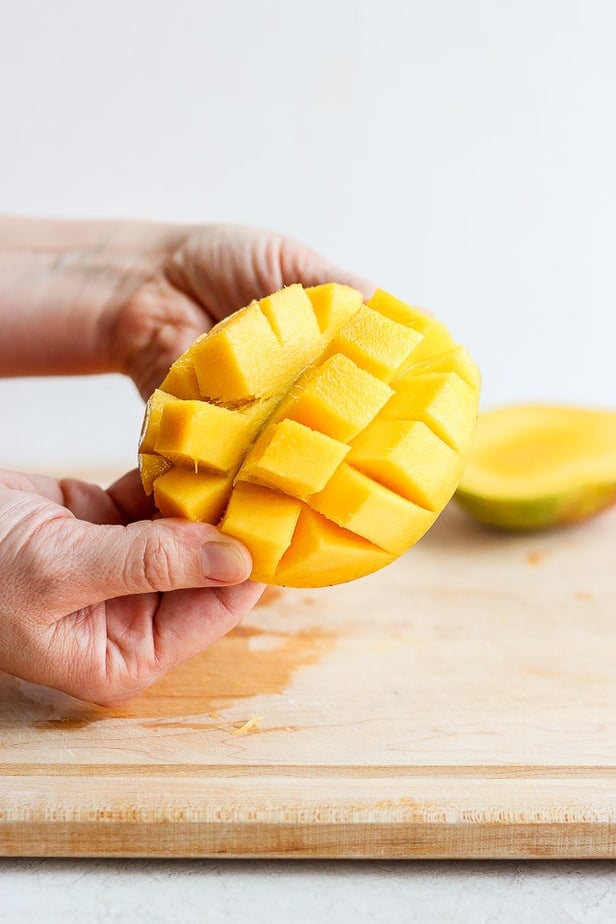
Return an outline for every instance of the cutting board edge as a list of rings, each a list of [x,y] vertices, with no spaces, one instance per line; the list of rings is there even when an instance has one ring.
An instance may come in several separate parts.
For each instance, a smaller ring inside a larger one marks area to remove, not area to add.
[[[318,778],[284,777],[230,776],[223,780],[181,776],[171,779],[160,776],[117,777],[72,776],[70,789],[58,797],[53,776],[0,776],[0,856],[98,857],[337,858],[441,859],[616,858],[616,797],[613,768],[609,772],[583,776],[528,778],[461,776]]]
[[[242,821],[232,825],[172,825],[143,827],[112,822],[103,826],[95,822],[69,825],[15,824],[0,832],[0,857],[144,858],[321,859],[616,859],[616,823],[591,823],[571,825],[567,830],[558,820],[552,824],[457,824],[401,825],[360,823],[354,825],[328,824],[297,827],[289,824],[257,825],[250,828]]]

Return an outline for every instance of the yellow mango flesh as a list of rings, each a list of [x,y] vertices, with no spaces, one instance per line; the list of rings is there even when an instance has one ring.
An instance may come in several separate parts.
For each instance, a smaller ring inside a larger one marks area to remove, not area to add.
[[[360,367],[386,383],[390,381],[403,363],[422,340],[422,334],[412,328],[405,327],[362,304],[353,316],[335,334],[325,355],[342,353],[352,360]]]
[[[419,331],[422,335],[422,340],[413,353],[411,358],[414,366],[423,359],[445,352],[455,346],[452,336],[443,324],[420,309],[410,306],[381,289],[377,289],[367,303],[369,307],[395,322]]]
[[[154,483],[158,478],[172,468],[172,463],[166,459],[153,452],[140,452],[138,462],[142,482],[145,492],[149,495],[153,493]]]
[[[341,465],[332,477],[326,488],[309,499],[309,506],[319,512],[329,520],[395,555],[400,555],[423,535],[436,518],[436,513],[416,505],[349,465]]]
[[[473,361],[465,347],[459,345],[443,352],[439,352],[413,365],[409,370],[404,373],[405,376],[422,375],[436,373],[449,373],[454,372],[475,391],[479,391],[481,382],[479,371]]]
[[[284,494],[259,485],[239,482],[231,494],[226,512],[221,527],[223,531],[242,541],[250,551],[253,559],[253,577],[258,580],[263,580],[269,575],[274,575],[283,556],[292,543],[298,519],[302,509],[301,502]]]
[[[307,288],[306,293],[310,300],[321,331],[325,333],[329,331],[335,331],[355,313],[362,303],[362,296],[360,292],[348,286],[334,283],[330,283]]]
[[[253,557],[253,580],[302,588],[349,581],[385,566],[416,542],[430,527],[455,490],[465,465],[476,422],[480,376],[464,348],[456,345],[441,323],[379,289],[367,306],[358,290],[332,283],[305,289],[296,284],[251,304],[214,327],[177,360],[148,403],[140,448],[140,468],[144,486],[164,515],[211,522],[246,545]]]
[[[381,417],[406,420],[410,417],[424,422],[435,434],[453,449],[462,453],[468,453],[472,436],[465,424],[464,409],[472,399],[472,388],[455,372],[432,372],[419,375],[412,369],[397,381],[395,393],[384,408]]]
[[[191,356],[182,355],[174,364],[161,384],[160,390],[182,399],[201,399],[201,393],[193,361]]]
[[[268,428],[250,453],[239,474],[240,479],[267,485],[293,497],[305,499],[325,487],[348,452],[350,447],[324,434],[303,425],[294,420],[286,418]]]
[[[232,477],[228,475],[198,473],[193,470],[176,467],[166,472],[156,479],[153,486],[155,502],[160,511],[167,517],[180,517],[195,521],[218,522],[226,506],[233,483]]]
[[[428,426],[417,420],[384,420],[376,418],[352,443],[347,462],[406,499],[430,511],[440,511],[448,501],[458,484],[457,465],[458,454],[432,432]]]
[[[174,400],[173,395],[166,393],[157,388],[153,393],[148,401],[141,432],[139,451],[143,454],[150,454],[154,453],[156,440],[158,436],[163,410],[166,404]]]
[[[194,465],[195,471],[204,468],[223,473],[234,467],[243,457],[246,445],[252,434],[251,422],[248,418],[225,408],[202,401],[177,399],[167,402],[163,408],[154,448],[157,453],[177,464]],[[212,439],[212,433],[224,434],[224,439]]]
[[[457,500],[475,518],[486,524],[506,529],[532,529],[547,528],[584,519],[616,502],[616,412],[554,405],[520,405],[497,409],[480,415],[475,442],[464,474],[457,491]]]
[[[281,407],[281,412],[290,418],[322,432],[339,441],[348,442],[369,424],[394,393],[388,385],[359,367],[345,355],[337,353],[329,357],[315,369],[311,367],[292,389]]]
[[[298,587],[312,587],[340,583],[340,575],[344,573],[344,580],[349,581],[377,570],[392,562],[396,556],[365,540],[353,533],[334,524],[325,517],[309,509],[303,509],[299,516],[291,544],[276,569],[278,583]]]

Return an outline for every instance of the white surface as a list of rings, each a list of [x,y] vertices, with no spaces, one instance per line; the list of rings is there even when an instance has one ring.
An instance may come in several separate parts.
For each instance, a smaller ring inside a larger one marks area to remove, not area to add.
[[[472,350],[484,373],[484,406],[515,400],[555,400],[606,406],[616,404],[612,366],[616,324],[616,265],[612,256],[616,234],[616,4],[609,0],[522,0],[518,3],[445,0],[312,0],[308,3],[175,0],[54,0],[0,0],[0,126],[0,209],[28,214],[130,216],[199,222],[225,220],[273,227],[296,235],[406,299],[432,308]],[[108,396],[99,380],[81,385],[56,381],[31,384],[0,383],[0,428],[12,437],[0,450],[0,463],[27,463],[42,440],[54,462],[70,454],[84,462],[100,454],[122,465],[133,463],[141,406],[131,383],[119,382]],[[104,427],[94,433],[89,422],[93,411]]]
[[[616,919],[616,879],[612,863],[537,862],[511,863],[483,862],[397,862],[201,861],[46,861],[0,861],[1,920],[5,924],[44,920],[48,924],[69,924],[86,921],[96,924],[204,924],[313,924],[320,921],[330,924],[352,924],[371,920],[380,924],[538,924],[603,924]]]
[[[308,3],[132,0],[0,0],[0,208],[6,212],[55,215],[138,216],[177,221],[233,221],[269,226],[294,234],[410,301],[431,307],[472,350],[484,372],[484,407],[505,401],[544,399],[613,406],[616,274],[613,252],[616,235],[616,5],[610,0],[520,0],[516,3],[445,0],[312,0]],[[608,921],[616,916],[614,869],[609,864],[155,863],[1,861],[0,914],[3,924],[24,919],[118,921],[283,921],[292,907],[296,920],[472,921]],[[29,465],[41,450],[56,467],[64,459],[132,466],[142,407],[130,382],[93,380],[0,382],[0,463]]]

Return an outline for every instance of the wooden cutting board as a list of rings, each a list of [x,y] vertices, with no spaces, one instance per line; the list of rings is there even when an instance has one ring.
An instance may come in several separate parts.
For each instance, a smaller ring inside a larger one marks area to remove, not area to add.
[[[508,536],[481,529],[451,506],[426,538],[401,560],[378,574],[349,585],[314,591],[273,590],[236,631],[120,710],[104,710],[0,673],[0,855],[307,857],[616,857],[616,668],[615,511],[572,529],[537,535]]]

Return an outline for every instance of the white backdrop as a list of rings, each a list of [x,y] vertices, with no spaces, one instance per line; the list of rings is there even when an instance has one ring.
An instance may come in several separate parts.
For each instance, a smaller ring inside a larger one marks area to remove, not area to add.
[[[613,359],[616,343],[616,4],[611,0],[420,0],[314,0],[303,4],[286,0],[0,0],[0,212],[62,216],[123,216],[199,222],[222,220],[270,226],[301,238],[406,299],[431,308],[473,352],[484,373],[483,407],[515,400],[551,400],[603,406],[616,405]],[[0,465],[31,465],[42,458],[48,468],[76,463],[133,466],[142,405],[131,383],[112,377],[74,380],[16,380],[0,382]]]

